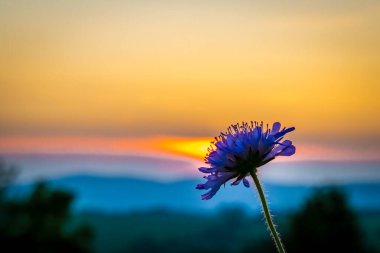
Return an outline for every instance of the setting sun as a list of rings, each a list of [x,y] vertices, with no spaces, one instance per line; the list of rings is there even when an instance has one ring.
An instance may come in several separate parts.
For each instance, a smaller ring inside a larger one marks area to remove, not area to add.
[[[188,156],[195,158],[204,158],[206,154],[212,140],[211,138],[176,138],[170,137],[172,138],[165,138],[158,142],[159,147],[163,150],[176,154]]]

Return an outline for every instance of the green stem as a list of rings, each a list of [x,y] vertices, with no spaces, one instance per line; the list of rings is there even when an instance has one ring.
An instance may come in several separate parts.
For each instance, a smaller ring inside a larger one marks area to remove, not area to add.
[[[279,236],[278,232],[277,232],[270,213],[265,197],[262,187],[256,173],[256,169],[255,169],[250,172],[250,173],[253,179],[257,189],[261,202],[265,218],[268,226],[270,230],[275,243],[278,251],[280,253],[285,253],[284,247]]]

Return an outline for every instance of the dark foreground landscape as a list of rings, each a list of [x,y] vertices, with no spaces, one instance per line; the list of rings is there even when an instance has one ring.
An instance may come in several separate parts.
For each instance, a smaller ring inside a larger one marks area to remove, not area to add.
[[[74,176],[36,184],[9,184],[3,187],[1,196],[0,241],[4,248],[10,247],[15,252],[33,249],[33,252],[127,252],[217,252],[221,253],[276,252],[259,210],[259,204],[252,189],[238,187],[224,191],[212,201],[199,201],[199,191],[193,190],[195,181],[187,181],[168,183],[160,183],[128,178],[108,178],[88,176]],[[379,184],[374,183],[319,187],[287,186],[266,184],[266,189],[270,193],[275,219],[285,244],[289,252],[361,252],[365,253],[380,252],[380,214],[378,198]]]
[[[194,215],[156,211],[141,213],[110,215],[98,213],[83,213],[75,217],[75,223],[87,223],[94,229],[95,235],[92,248],[97,252],[227,252],[276,252],[265,226],[261,216],[250,217],[238,209],[222,210],[218,215]],[[380,213],[359,213],[357,217],[357,223],[350,220],[336,222],[347,222],[348,230],[341,231],[342,235],[336,234],[336,224],[331,219],[310,228],[305,224],[295,228],[295,214],[280,215],[275,218],[289,252],[380,252]],[[316,221],[322,217],[315,217]],[[305,246],[313,248],[308,250]],[[341,243],[347,242],[346,246]],[[308,221],[315,224],[316,222]]]

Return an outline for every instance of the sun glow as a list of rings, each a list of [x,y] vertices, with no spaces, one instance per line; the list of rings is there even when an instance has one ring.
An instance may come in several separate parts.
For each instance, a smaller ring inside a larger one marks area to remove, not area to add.
[[[161,136],[141,138],[110,138],[78,137],[59,136],[51,137],[27,137],[0,137],[0,154],[29,153],[41,154],[58,153],[103,154],[131,155],[162,156],[175,156],[181,158],[192,158],[201,161],[205,156],[213,138],[201,137],[191,137]],[[297,146],[297,152],[294,160],[302,161],[306,160],[321,161],[346,161],[355,160],[378,161],[378,150],[368,148],[365,155],[353,148],[348,146],[344,148],[340,147],[328,147],[321,145],[314,144],[314,145],[296,142]]]
[[[188,156],[195,158],[203,158],[207,153],[208,148],[212,140],[213,139],[207,138],[165,138],[159,141],[159,149],[160,149],[171,153]]]
[[[168,137],[161,136],[146,138],[119,138],[121,139],[105,138],[77,137],[49,137],[5,137],[0,139],[0,153],[58,153],[95,153],[118,154],[122,155],[129,154],[139,154],[143,153],[152,155],[156,154],[161,155],[174,155],[202,159],[206,154],[212,138],[198,137],[194,138],[188,137]]]

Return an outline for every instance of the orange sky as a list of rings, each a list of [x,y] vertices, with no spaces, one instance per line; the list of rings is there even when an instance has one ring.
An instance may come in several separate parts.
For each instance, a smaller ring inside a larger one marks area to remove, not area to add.
[[[165,136],[145,138],[105,138],[83,137],[40,137],[3,137],[0,143],[0,154],[26,154],[30,153],[35,154],[77,154],[110,155],[133,155],[174,158],[189,160],[190,159],[198,162],[202,162],[212,139],[208,138],[182,137],[177,137]],[[360,151],[353,147],[346,147],[326,146],[324,145],[297,143],[297,154],[291,159],[278,158],[277,160],[288,162],[301,161],[358,161],[379,162],[378,150],[373,148],[369,148]]]
[[[280,121],[297,128],[292,137],[301,145],[322,147],[326,150],[350,148],[360,157],[360,151],[370,147],[373,153],[380,150],[380,120],[378,113],[380,106],[380,4],[376,1],[320,1],[312,2],[296,1],[255,3],[251,1],[163,1],[88,1],[9,1],[0,1],[0,142],[5,143],[6,138],[66,136],[98,138],[142,139],[157,136],[194,136],[213,137],[232,123],[244,120]]]

